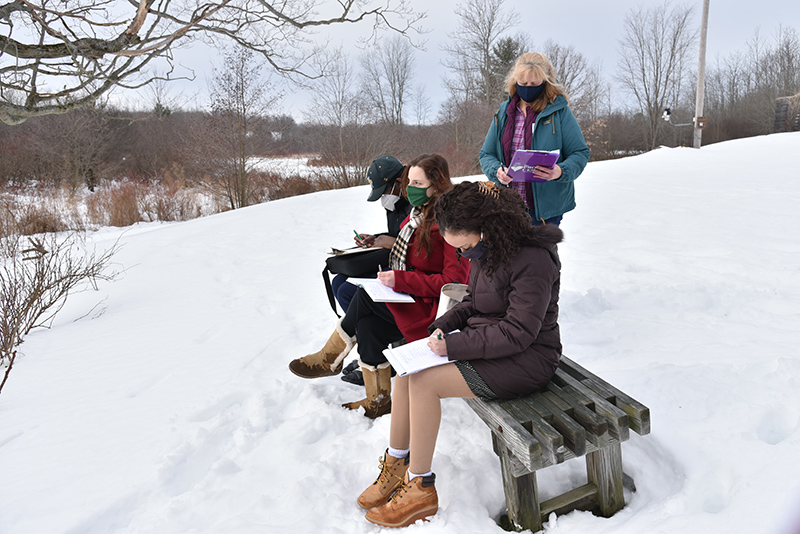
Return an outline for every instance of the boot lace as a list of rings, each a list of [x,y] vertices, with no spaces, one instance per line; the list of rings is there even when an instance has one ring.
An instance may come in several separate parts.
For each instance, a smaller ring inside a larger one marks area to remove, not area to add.
[[[404,478],[402,483],[395,491],[390,498],[390,502],[397,503],[399,498],[400,499],[407,493],[411,486],[411,481],[406,481]]]
[[[390,473],[390,468],[387,461],[383,458],[379,458],[379,464],[381,471],[378,477],[375,482],[381,485],[381,487],[387,487],[389,483],[391,477],[395,478],[401,481],[405,481],[403,477],[400,477],[393,473]],[[402,459],[399,461],[403,461]]]

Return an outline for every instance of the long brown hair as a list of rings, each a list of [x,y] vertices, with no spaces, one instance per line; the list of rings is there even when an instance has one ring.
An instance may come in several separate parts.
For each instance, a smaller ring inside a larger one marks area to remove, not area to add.
[[[453,185],[450,178],[449,166],[446,159],[438,154],[423,154],[415,158],[405,166],[402,178],[402,193],[407,199],[407,193],[406,189],[409,183],[408,173],[411,167],[418,167],[422,169],[426,176],[431,182],[433,193],[429,201],[422,208],[422,221],[416,231],[419,245],[425,250],[427,258],[432,254],[431,232],[435,222],[434,207],[439,196],[452,189]]]

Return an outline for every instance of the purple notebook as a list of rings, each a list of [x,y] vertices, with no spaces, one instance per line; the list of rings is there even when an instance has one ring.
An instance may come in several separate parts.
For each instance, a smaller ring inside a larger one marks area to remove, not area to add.
[[[547,180],[536,178],[533,174],[534,167],[539,166],[553,168],[559,157],[561,151],[517,150],[513,156],[511,164],[506,172],[515,181],[543,182]]]

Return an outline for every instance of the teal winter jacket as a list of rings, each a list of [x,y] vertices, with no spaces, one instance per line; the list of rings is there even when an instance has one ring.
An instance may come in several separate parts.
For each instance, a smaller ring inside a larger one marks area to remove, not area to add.
[[[581,173],[589,160],[590,152],[577,121],[568,106],[566,98],[560,94],[540,112],[534,123],[531,149],[552,151],[559,148],[560,154],[557,164],[561,167],[563,174],[559,179],[546,182],[532,182],[534,202],[534,212],[530,214],[537,219],[547,219],[561,215],[575,208],[574,181]],[[507,167],[510,162],[505,161],[502,139],[507,120],[506,110],[511,100],[510,96],[499,108],[495,115],[480,153],[480,164],[485,175],[497,185],[501,185],[496,174],[500,165]]]

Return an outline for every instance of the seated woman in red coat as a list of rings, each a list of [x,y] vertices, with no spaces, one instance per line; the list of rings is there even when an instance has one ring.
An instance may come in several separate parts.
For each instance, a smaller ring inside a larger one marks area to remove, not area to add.
[[[441,197],[436,203],[436,219],[445,241],[460,251],[461,258],[472,262],[468,290],[464,300],[431,324],[429,346],[436,354],[447,356],[451,363],[396,378],[391,417],[389,446],[381,462],[381,472],[377,480],[358,497],[358,504],[367,510],[366,519],[386,527],[402,527],[437,513],[438,505],[432,461],[441,415],[440,399],[449,397],[493,399],[508,399],[529,394],[543,387],[555,373],[561,354],[558,314],[560,266],[556,245],[562,238],[562,231],[553,224],[533,227],[521,196],[508,188],[499,188],[488,182],[464,182]]]
[[[434,207],[439,197],[452,188],[447,161],[442,156],[425,154],[412,160],[405,169],[402,178],[402,190],[414,208],[403,224],[390,254],[390,270],[379,272],[378,277],[384,285],[414,296],[414,303],[375,303],[362,288],[357,291],[346,313],[323,348],[318,352],[292,361],[289,366],[293,373],[304,378],[313,378],[336,375],[341,371],[344,359],[357,341],[367,398],[360,401],[344,404],[349,409],[365,408],[365,416],[376,418],[389,412],[391,407],[391,368],[382,352],[392,343],[404,338],[409,342],[428,336],[428,327],[436,315],[440,290],[444,284],[452,282],[466,283],[470,263],[459,259],[455,249],[443,239],[435,222]]]

